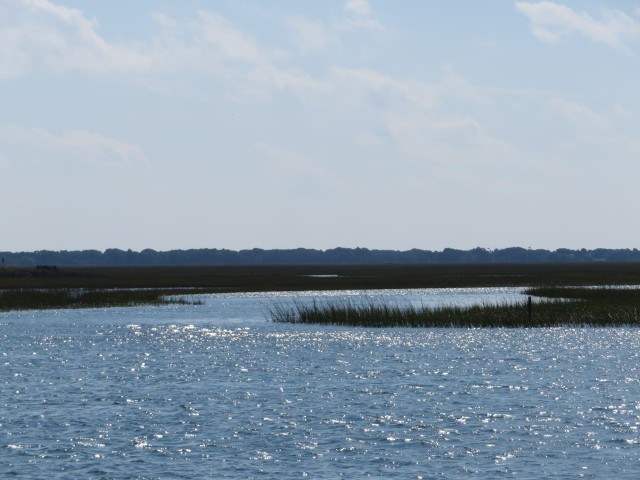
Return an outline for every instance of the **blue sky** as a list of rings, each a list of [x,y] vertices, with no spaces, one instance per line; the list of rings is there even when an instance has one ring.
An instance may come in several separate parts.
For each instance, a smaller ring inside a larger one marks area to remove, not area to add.
[[[539,248],[635,248],[639,243],[640,113],[640,1],[449,1],[445,2],[353,0],[320,1],[164,0],[0,0],[0,250],[76,249],[305,248],[361,247],[390,249],[497,248],[516,246]]]

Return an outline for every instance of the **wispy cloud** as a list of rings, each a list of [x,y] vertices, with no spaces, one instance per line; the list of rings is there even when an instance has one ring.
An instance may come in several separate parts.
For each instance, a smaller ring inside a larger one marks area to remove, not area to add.
[[[263,46],[253,37],[243,31],[217,12],[201,10],[191,19],[179,21],[160,13],[152,14],[158,28],[151,38],[119,44],[101,35],[99,22],[89,18],[80,10],[58,5],[48,0],[15,0],[0,17],[0,78],[20,77],[34,72],[62,74],[71,73],[117,75],[142,75],[202,73],[227,80],[247,96],[264,96],[279,90],[287,90],[299,95],[322,88],[321,83],[303,72],[287,66],[285,53],[278,49]],[[322,48],[321,31],[311,32],[309,24],[298,23],[299,28],[306,30],[307,46]]]
[[[376,16],[375,13],[368,0],[347,0],[345,7],[346,11],[350,14],[350,18],[344,22],[344,28],[350,29],[353,28],[364,28],[376,30],[384,30],[384,28]]]
[[[368,1],[366,0],[347,0],[345,7],[347,10],[359,16],[371,16],[373,11]]]
[[[444,68],[443,80],[435,83],[431,83],[412,79],[405,79],[376,70],[359,68],[336,67],[331,70],[330,82],[336,90],[347,96],[350,101],[369,94],[383,95],[390,104],[395,104],[399,101],[413,108],[424,109],[432,109],[440,105],[448,99],[454,99],[470,101],[480,100],[483,95],[479,90],[459,77],[451,67]]]
[[[0,77],[17,76],[33,71],[101,73],[149,73],[205,70],[224,71],[221,67],[230,62],[238,62],[253,65],[271,63],[279,53],[261,48],[255,40],[238,29],[216,12],[200,11],[195,19],[181,23],[165,15],[157,13],[152,16],[159,28],[151,40],[123,43],[112,42],[100,34],[100,24],[95,20],[87,18],[83,11],[58,5],[48,0],[17,0],[5,9],[0,21]]]
[[[285,92],[309,104],[338,104],[370,113],[376,126],[398,141],[404,151],[427,151],[424,141],[446,150],[448,145],[475,145],[492,152],[507,151],[477,117],[468,112],[487,96],[498,95],[475,87],[457,75],[452,68],[445,68],[442,80],[434,83],[400,77],[381,70],[336,65],[321,73],[312,74],[294,67],[288,52],[266,45],[219,13],[202,9],[189,19],[179,20],[162,13],[152,14],[157,27],[152,36],[136,42],[120,43],[109,40],[100,33],[100,24],[80,10],[57,5],[52,0],[17,0],[4,9],[8,11],[0,20],[0,76],[20,76],[33,70],[95,74],[105,72],[109,74],[203,73],[226,80],[226,96],[237,100],[267,98],[279,92]],[[608,11],[602,21],[551,1],[533,2],[517,1],[516,8],[530,19],[534,33],[546,41],[556,41],[564,34],[578,33],[619,48],[629,43],[638,24],[636,18],[617,11]],[[366,0],[349,0],[344,3],[345,23],[327,23],[298,16],[283,19],[295,34],[301,48],[323,52],[344,27],[382,28],[370,3]],[[73,151],[111,163],[144,158],[143,152],[116,140],[77,131],[58,136],[38,130],[28,133],[39,145],[47,145],[55,151]],[[608,120],[587,107],[558,97],[549,104],[573,124],[585,127],[605,127]],[[445,114],[448,102],[470,106],[453,114]]]
[[[557,95],[552,98],[552,108],[575,126],[582,128],[588,128],[603,129],[611,126],[611,122],[605,117],[597,113],[592,109],[585,105],[571,101],[561,96]]]
[[[99,25],[96,20],[88,19],[81,10],[60,6],[46,0],[17,0],[6,7],[0,20],[0,47],[3,54],[0,58],[0,77],[18,76],[33,70],[46,70],[55,72],[76,71],[102,71],[137,70],[145,67],[148,63],[147,57],[144,53],[125,46],[107,42],[98,32]]]
[[[286,60],[288,52],[264,45],[216,11],[200,9],[192,19],[178,20],[159,12],[151,14],[157,29],[150,38],[116,42],[104,36],[96,19],[88,17],[83,10],[59,5],[52,0],[16,0],[3,7],[3,14],[0,18],[0,78],[17,77],[33,72],[108,74],[142,74],[200,72],[221,76],[233,75],[240,68],[261,68],[263,78],[266,71],[277,72],[278,77],[286,76]],[[346,5],[345,17],[328,24],[298,16],[290,17],[284,21],[294,33],[299,48],[309,51],[324,51],[329,43],[335,43],[339,31],[354,28],[382,28],[367,0],[349,0]],[[281,84],[281,80],[274,79],[274,86]]]
[[[367,0],[347,0],[344,6],[345,16],[339,17],[329,21],[324,21],[317,19],[309,19],[299,15],[289,17],[285,22],[286,26],[291,30],[297,47],[304,52],[324,52],[331,46],[341,45],[341,36],[346,32],[358,30],[372,30],[378,33],[385,30],[371,6]]]
[[[533,2],[515,1],[515,8],[529,19],[532,32],[541,41],[552,43],[559,41],[562,37],[573,34],[579,34],[595,42],[605,44],[620,50],[631,50],[634,44],[640,41],[640,16],[637,10],[634,14],[628,14],[619,10],[605,10],[600,19],[595,18],[587,12],[577,12],[564,5],[549,1]]]
[[[280,178],[285,177],[284,180],[294,179],[296,183],[304,187],[307,193],[312,193],[320,191],[335,190],[347,191],[349,187],[347,183],[337,175],[333,173],[307,155],[289,148],[276,146],[261,142],[256,145],[257,151],[268,159],[272,168]]]
[[[291,30],[294,36],[295,42],[299,49],[306,51],[316,51],[321,52],[325,51],[330,43],[332,43],[332,34],[328,28],[319,20],[312,21],[300,16],[294,16],[287,19],[286,23]]]
[[[140,147],[112,138],[90,132],[77,130],[67,132],[63,134],[55,134],[47,130],[39,128],[10,125],[0,125],[0,137],[2,148],[0,155],[4,156],[6,164],[25,162],[39,162],[45,160],[49,164],[52,158],[61,163],[75,163],[90,164],[101,167],[128,167],[148,164],[149,160],[144,152]]]
[[[212,49],[225,60],[238,61],[251,64],[262,64],[269,63],[277,57],[277,52],[270,52],[259,46],[253,38],[245,34],[226,19],[218,13],[210,11],[199,11],[200,23],[195,25],[195,30],[200,34],[203,40],[207,43],[208,49]]]

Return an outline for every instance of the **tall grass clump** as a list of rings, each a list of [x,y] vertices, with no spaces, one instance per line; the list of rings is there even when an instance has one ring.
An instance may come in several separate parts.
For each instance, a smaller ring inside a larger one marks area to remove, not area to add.
[[[297,303],[290,307],[280,306],[271,309],[271,321],[302,324],[324,324],[356,327],[419,327],[444,328],[448,327],[467,328],[522,328],[568,326],[611,326],[640,325],[640,291],[612,289],[605,292],[598,292],[593,289],[576,289],[567,295],[565,289],[554,290],[540,289],[537,293],[547,293],[549,297],[529,307],[528,301],[460,306],[417,307],[410,305],[404,306],[375,302],[360,304],[350,302],[316,303]]]
[[[302,324],[326,324],[343,326],[376,327],[493,327],[509,326],[514,327],[528,326],[528,316],[525,304],[487,304],[467,307],[457,306],[444,306],[434,307],[391,304],[373,301],[362,304],[347,302],[319,303],[315,301],[311,303],[298,303],[290,307],[279,306],[271,309],[271,321]]]

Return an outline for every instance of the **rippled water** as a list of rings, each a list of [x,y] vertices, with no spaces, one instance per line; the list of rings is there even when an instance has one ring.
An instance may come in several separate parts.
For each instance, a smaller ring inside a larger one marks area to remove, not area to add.
[[[0,470],[6,478],[291,478],[382,477],[386,478],[547,477],[639,478],[640,472],[640,395],[639,374],[640,330],[627,328],[605,329],[359,329],[273,324],[263,316],[270,302],[321,295],[294,294],[209,296],[205,306],[11,313],[0,314]],[[452,293],[462,302],[486,300],[487,291],[425,292],[400,292],[400,301],[450,303]],[[507,299],[518,292],[497,291],[490,294]],[[389,291],[369,294],[393,298]]]

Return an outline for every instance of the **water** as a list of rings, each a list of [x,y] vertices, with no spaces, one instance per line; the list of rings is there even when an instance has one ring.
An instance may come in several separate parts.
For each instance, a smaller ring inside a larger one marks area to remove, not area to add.
[[[272,302],[336,297],[362,299],[354,292],[308,294],[236,295],[208,296],[204,306],[8,313],[0,314],[0,468],[5,478],[291,478],[469,478],[542,478],[637,478],[640,473],[640,394],[639,375],[640,330],[628,328],[602,329],[357,329],[267,323],[265,311]],[[369,297],[424,304],[514,299],[519,293],[513,290],[457,290],[441,291],[369,292]]]

